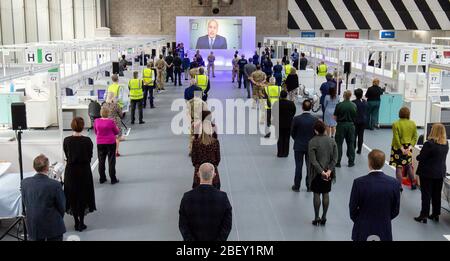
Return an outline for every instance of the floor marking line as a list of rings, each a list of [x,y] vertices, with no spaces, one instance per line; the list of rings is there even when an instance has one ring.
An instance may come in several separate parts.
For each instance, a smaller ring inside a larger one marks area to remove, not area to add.
[[[265,196],[266,197],[268,202],[271,209],[271,213],[272,213],[274,217],[281,234],[283,241],[286,241],[286,238],[283,231],[280,223],[277,216],[275,210],[274,212],[273,204],[268,192],[265,184],[262,180],[259,170],[252,152],[250,149],[248,142],[246,138],[244,138],[247,150],[248,151],[250,156],[258,177],[258,180],[261,184],[263,188]],[[245,136],[243,137],[248,137],[246,136]]]
[[[99,164],[99,160],[97,158],[96,160],[91,167],[91,171],[94,172],[98,165]]]
[[[223,142],[223,139],[222,134],[219,138],[220,142],[222,145],[223,152],[224,152],[222,157],[225,162],[225,170],[227,177],[227,182],[229,187],[229,191],[230,201],[232,207],[234,211],[232,211],[233,221],[234,225],[236,229],[237,237],[237,241],[241,241],[240,238],[237,219],[237,214],[234,207],[234,203],[232,194],[231,183],[230,172],[228,166],[228,162],[225,151],[225,142]]]
[[[370,152],[373,150],[365,144],[363,144],[363,147]],[[394,168],[394,167],[390,165],[388,161],[385,161],[385,164],[389,167],[394,170],[396,170],[396,168]]]

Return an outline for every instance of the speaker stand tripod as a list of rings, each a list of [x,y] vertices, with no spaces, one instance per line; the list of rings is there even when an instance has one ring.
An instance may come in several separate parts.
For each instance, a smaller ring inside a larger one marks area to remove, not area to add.
[[[26,241],[28,240],[26,224],[25,219],[25,207],[22,199],[22,216],[16,218],[16,221],[0,236],[0,240],[1,240],[8,235],[12,237],[22,241]],[[23,131],[21,130],[16,130],[16,135],[18,143],[19,162],[20,172],[20,185],[23,179],[23,171],[22,150],[22,143],[21,143]],[[18,231],[17,235],[14,235],[10,233],[16,226],[20,226],[16,229],[19,231],[20,227],[21,224],[23,227],[23,239],[19,236],[19,232]]]

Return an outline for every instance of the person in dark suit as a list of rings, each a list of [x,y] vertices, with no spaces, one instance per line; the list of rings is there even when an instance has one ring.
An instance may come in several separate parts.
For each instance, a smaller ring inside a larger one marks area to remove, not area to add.
[[[200,186],[193,190],[184,194],[179,211],[179,228],[184,241],[226,241],[232,228],[232,207],[228,199],[227,194],[216,189],[211,185],[215,174],[215,169],[212,164],[206,163],[201,165],[199,170]]]
[[[349,204],[350,216],[354,223],[352,237],[352,241],[365,241],[370,240],[370,237],[378,237],[382,241],[393,241],[392,232],[391,221],[398,216],[400,207],[400,191],[401,185],[397,180],[383,173],[382,169],[385,163],[385,154],[379,150],[373,150],[368,157],[370,173],[367,175],[354,180]]]
[[[26,225],[28,230],[28,234],[31,240],[36,241],[63,241],[63,235],[66,231],[63,218],[65,211],[65,204],[66,200],[60,183],[47,177],[49,170],[49,161],[47,157],[41,154],[34,159],[33,166],[37,174],[32,177],[24,179],[21,183],[21,189],[22,199],[25,207],[26,219]]]
[[[314,135],[314,124],[318,119],[311,114],[312,104],[310,100],[305,100],[302,106],[303,114],[295,117],[292,124],[291,135],[294,140],[295,162],[296,166],[295,171],[295,175],[294,184],[291,189],[296,192],[299,192],[302,178],[302,172],[304,160],[306,164],[307,172],[309,172],[309,167],[308,146],[310,141]],[[310,191],[308,179],[307,175],[306,180],[307,190]]]
[[[308,62],[307,58],[305,58],[305,53],[301,53],[301,57],[299,63],[299,70],[306,70],[306,69]]]
[[[441,211],[441,195],[443,184],[443,180],[446,174],[446,160],[449,149],[445,127],[441,124],[438,123],[433,125],[427,142],[425,142],[422,149],[417,157],[419,164],[416,173],[420,178],[420,183],[422,206],[420,214],[418,217],[414,218],[417,222],[427,223],[427,218],[438,222]],[[430,216],[430,200],[432,204],[432,213]]]
[[[361,154],[362,150],[362,146],[364,141],[364,132],[366,125],[367,121],[367,117],[368,105],[366,101],[362,99],[363,93],[362,89],[356,89],[354,92],[356,99],[352,101],[356,105],[357,109],[357,116],[354,123],[355,125],[355,130],[356,134],[355,141],[355,148],[357,148],[357,154]]]
[[[379,128],[379,123],[378,125],[379,117],[379,112],[381,101],[381,97],[385,91],[379,86],[380,82],[381,81],[377,78],[373,80],[373,86],[369,87],[365,95],[367,99],[368,103],[368,117],[367,121],[368,121],[367,127],[371,130],[374,130],[374,128]]]
[[[204,36],[198,38],[197,42],[196,49],[228,49],[227,44],[227,40],[225,37],[218,35],[218,31],[219,25],[217,21],[215,20],[210,20],[208,23],[208,34]]]
[[[287,93],[284,89],[280,93],[280,98],[279,102],[275,103],[273,107],[273,111],[278,113],[274,113],[275,119],[275,125],[278,125],[278,138],[277,149],[278,147],[277,157],[283,158],[287,158],[289,155],[289,151],[290,137],[292,121],[296,113],[296,108],[295,103],[287,99]]]

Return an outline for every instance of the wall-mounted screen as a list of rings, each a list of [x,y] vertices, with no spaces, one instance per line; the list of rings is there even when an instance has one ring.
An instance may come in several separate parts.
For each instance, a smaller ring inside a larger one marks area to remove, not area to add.
[[[256,17],[194,17],[180,16],[176,18],[176,38],[177,44],[184,43],[185,53],[192,59],[197,49],[205,60],[212,51],[216,59],[215,61],[216,69],[221,68],[225,69],[232,66],[232,60],[236,51],[240,54],[244,54],[248,58],[253,56],[256,49]]]
[[[242,19],[227,19],[205,18],[200,18],[198,19],[190,19],[190,49],[198,49],[202,50],[207,49],[217,50],[236,49],[241,49],[242,43]]]

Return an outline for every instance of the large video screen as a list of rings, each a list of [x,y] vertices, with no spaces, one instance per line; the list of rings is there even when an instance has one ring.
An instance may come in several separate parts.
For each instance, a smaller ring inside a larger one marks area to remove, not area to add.
[[[176,16],[176,44],[183,43],[185,48],[185,53],[192,59],[198,50],[205,60],[212,51],[216,58],[215,62],[216,68],[228,69],[232,66],[232,62],[235,52],[239,52],[239,56],[243,54],[247,57],[252,57],[256,49],[256,17],[244,16],[229,17],[187,16]]]
[[[189,23],[190,27],[190,49],[206,50],[225,50],[232,49],[234,50],[242,48],[242,19],[227,19],[205,18],[200,18],[198,19],[190,19]]]

